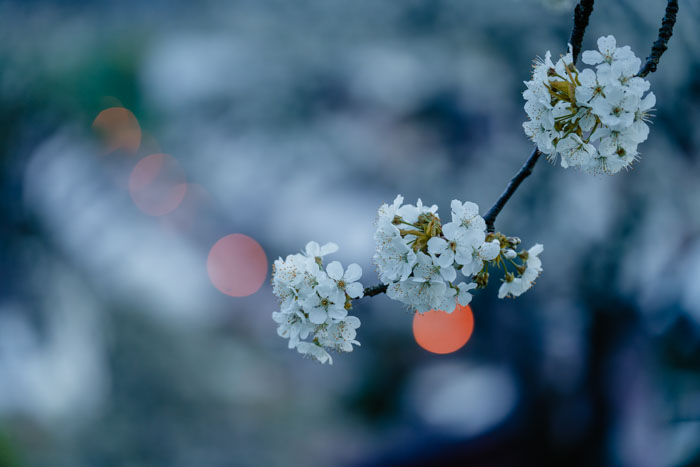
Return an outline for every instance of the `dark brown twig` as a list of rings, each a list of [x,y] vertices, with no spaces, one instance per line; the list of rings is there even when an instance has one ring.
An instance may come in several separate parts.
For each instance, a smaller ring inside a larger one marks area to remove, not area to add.
[[[493,232],[496,218],[523,181],[530,175],[541,154],[536,148],[531,154],[525,163],[511,180],[504,191],[488,211],[484,217],[489,232]],[[589,23],[590,16],[593,10],[594,0],[581,0],[574,9],[574,24],[569,41],[572,47],[572,51],[573,63],[575,64],[581,51],[582,41],[587,27]]]
[[[659,29],[658,38],[654,43],[652,47],[650,56],[646,60],[645,64],[638,74],[640,77],[644,77],[650,73],[656,71],[660,59],[662,55],[668,48],[667,44],[672,35],[678,10],[678,0],[668,0],[663,19],[661,28]]]
[[[496,218],[505,205],[509,200],[523,181],[531,174],[533,169],[541,154],[541,153],[536,147],[525,163],[510,181],[506,188],[486,214],[484,217],[488,232],[494,232],[495,230],[494,223]]]
[[[387,289],[387,285],[384,285],[381,284],[377,285],[364,288],[364,296],[368,296],[371,297],[377,295],[381,293],[385,293]]]
[[[573,63],[576,63],[581,50],[584,34],[589,22],[589,18],[593,10],[594,0],[581,0],[574,9],[574,26],[569,41],[572,47],[572,51]]]

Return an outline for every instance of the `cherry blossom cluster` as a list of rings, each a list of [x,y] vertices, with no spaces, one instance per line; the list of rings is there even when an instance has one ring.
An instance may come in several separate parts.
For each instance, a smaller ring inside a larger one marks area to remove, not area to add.
[[[322,363],[333,363],[329,350],[341,352],[352,352],[353,345],[360,345],[356,339],[356,330],[360,325],[360,319],[347,313],[352,308],[352,299],[362,298],[364,289],[359,280],[362,274],[361,266],[353,263],[344,270],[340,262],[334,260],[324,268],[323,260],[324,256],[336,252],[339,246],[331,242],[322,246],[315,242],[309,242],[302,254],[295,254],[276,260],[273,267],[273,291],[280,301],[280,311],[272,314],[273,320],[279,325],[277,331],[279,336],[289,339],[289,347]]]
[[[560,155],[562,167],[574,166],[590,173],[615,173],[630,166],[638,157],[637,146],[647,139],[649,131],[647,124],[651,110],[655,104],[655,95],[649,91],[650,83],[637,75],[642,62],[631,50],[629,46],[617,47],[615,38],[611,35],[597,39],[598,50],[583,51],[582,58],[583,63],[596,67],[578,70],[573,63],[571,50],[554,63],[549,52],[535,62],[532,79],[525,83],[527,88],[523,94],[526,101],[525,107],[529,120],[523,124],[525,132],[536,144],[539,150],[553,162]]]
[[[488,280],[488,263],[504,269],[505,274],[503,293],[499,292],[499,297],[518,296],[531,287],[542,268],[537,256],[542,250],[541,245],[537,245],[528,252],[517,253],[514,249],[521,241],[496,233],[487,233],[485,220],[479,215],[479,209],[476,203],[453,200],[451,204],[451,221],[443,225],[437,213],[437,206],[424,206],[420,199],[415,206],[410,204],[403,205],[403,197],[399,194],[391,205],[385,204],[379,207],[375,234],[376,250],[374,258],[381,282],[387,286],[387,295],[391,298],[402,302],[410,309],[422,313],[436,308],[451,313],[458,304],[465,306],[471,302],[473,289],[486,287]],[[517,257],[532,264],[520,265],[515,262]],[[510,263],[519,276],[509,272],[506,263]]]
[[[538,256],[543,250],[543,245],[536,244],[528,250],[524,250],[516,252],[515,248],[521,242],[516,238],[501,238],[502,253],[496,261],[498,267],[503,267],[506,272],[504,279],[498,293],[498,298],[511,297],[517,297],[532,287],[536,279],[542,271],[542,263]],[[508,262],[516,273],[508,271]]]

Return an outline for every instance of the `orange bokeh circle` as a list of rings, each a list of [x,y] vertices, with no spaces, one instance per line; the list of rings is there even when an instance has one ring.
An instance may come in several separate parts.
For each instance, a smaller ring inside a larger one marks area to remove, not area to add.
[[[441,310],[431,310],[423,314],[415,313],[413,321],[413,331],[414,337],[419,346],[430,352],[438,354],[447,354],[457,351],[466,344],[473,332],[474,322],[473,314],[469,305],[464,306],[458,304],[452,314]]]
[[[222,293],[235,297],[245,297],[258,291],[266,279],[268,266],[266,254],[258,242],[252,238],[242,234],[230,234],[218,240],[211,249],[207,259],[207,271],[212,284]]]
[[[110,107],[100,112],[94,120],[92,125],[94,130],[100,135],[107,152],[111,152],[117,150],[122,150],[133,154],[137,152],[141,142],[142,133],[138,121],[132,112],[125,108],[121,107]]]

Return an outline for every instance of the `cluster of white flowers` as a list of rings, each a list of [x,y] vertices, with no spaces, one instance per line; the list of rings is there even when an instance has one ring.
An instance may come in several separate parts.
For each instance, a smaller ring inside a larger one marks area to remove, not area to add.
[[[379,208],[375,235],[376,251],[374,258],[381,282],[387,285],[387,295],[391,298],[402,302],[421,313],[435,308],[451,313],[458,303],[464,306],[470,303],[472,296],[470,292],[478,286],[472,279],[481,274],[487,274],[487,262],[496,259],[502,250],[499,240],[486,235],[486,225],[475,203],[452,200],[452,221],[442,226],[437,213],[437,206],[424,206],[419,199],[416,205],[403,205],[403,197],[398,195],[392,205],[384,204]],[[458,271],[467,281],[458,281]]]
[[[526,133],[537,145],[540,151],[553,161],[560,155],[562,167],[574,166],[591,173],[615,173],[633,163],[638,157],[637,146],[647,139],[649,131],[647,124],[651,110],[655,104],[655,95],[651,92],[647,93],[650,83],[637,75],[642,61],[626,46],[617,48],[614,36],[598,38],[598,51],[585,51],[582,55],[582,62],[596,67],[579,70],[573,65],[571,51],[554,63],[549,52],[535,63],[532,80],[525,82],[527,88],[523,95],[526,101],[525,108],[530,120],[523,124]]]
[[[324,268],[323,257],[338,250],[337,245],[331,243],[321,246],[315,242],[308,242],[303,254],[290,255],[284,260],[280,258],[274,262],[272,282],[274,292],[280,300],[281,311],[272,313],[273,320],[279,324],[277,331],[280,336],[289,339],[289,348],[296,348],[298,352],[315,359],[322,363],[333,362],[328,350],[351,353],[354,344],[360,345],[356,339],[356,330],[360,325],[360,321],[357,317],[348,315],[352,299],[362,297],[364,288],[359,281],[363,272],[358,264],[350,264],[345,271],[339,261],[333,261]]]
[[[525,263],[519,264],[512,262],[519,274],[517,277],[514,273],[507,272],[498,293],[499,298],[510,297],[517,297],[532,287],[535,280],[542,271],[542,263],[538,256],[543,250],[543,245],[536,244],[528,250],[517,253],[511,248],[506,249],[503,256],[507,260],[511,261],[518,257]]]
[[[531,287],[543,269],[538,256],[544,249],[539,243],[528,250],[515,251],[521,240],[498,233],[487,233],[486,221],[479,215],[479,207],[471,202],[451,201],[451,222],[442,225],[437,213],[437,206],[424,206],[419,198],[417,205],[403,204],[403,197],[399,194],[391,205],[384,204],[378,209],[377,229],[375,233],[376,249],[374,260],[388,297],[400,301],[419,313],[438,309],[452,314],[458,304],[466,307],[472,300],[471,290],[488,286],[489,264],[503,270],[505,275],[498,294],[499,298],[519,296]],[[322,363],[333,363],[329,351],[352,352],[353,345],[360,345],[355,337],[361,320],[348,314],[353,300],[364,296],[364,288],[359,281],[363,273],[359,265],[351,264],[346,269],[336,260],[324,267],[324,257],[339,250],[333,242],[322,246],[315,242],[308,242],[304,252],[277,259],[273,267],[273,291],[280,301],[281,310],[272,313],[272,318],[278,325],[277,334],[289,340],[289,347]]]

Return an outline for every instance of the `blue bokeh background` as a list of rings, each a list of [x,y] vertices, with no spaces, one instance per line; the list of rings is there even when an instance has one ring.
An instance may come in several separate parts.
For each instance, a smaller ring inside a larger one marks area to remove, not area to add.
[[[521,237],[525,245],[544,243],[544,272],[533,289],[517,300],[498,300],[496,280],[472,302],[476,325],[470,342],[456,353],[443,356],[426,352],[413,341],[410,315],[383,295],[356,303],[361,347],[326,367],[298,357],[277,335],[270,314],[277,306],[268,281],[253,295],[239,299],[219,293],[207,277],[206,260],[210,247],[225,234],[244,233],[259,242],[270,260],[300,250],[308,240],[339,243],[337,259],[362,265],[365,286],[378,282],[371,263],[375,209],[400,194],[448,209],[452,198],[475,201],[485,212],[532,149],[522,130],[522,91],[534,56],[564,53],[574,4],[565,0],[418,1],[323,0],[157,1],[16,1],[0,1],[0,466],[218,466],[555,465],[688,466],[700,464],[700,41],[700,2],[682,0],[677,28],[657,72],[648,77],[658,100],[652,130],[634,169],[614,176],[593,176],[541,162],[498,219],[497,230]],[[665,1],[619,1],[596,4],[583,49],[595,48],[595,38],[612,33],[644,59],[656,37]],[[141,157],[162,152],[175,157],[189,186],[182,204],[170,214],[151,217],[137,208],[128,193],[128,176]],[[116,106],[130,109],[142,130],[137,151],[107,149],[92,123],[102,110]]]

